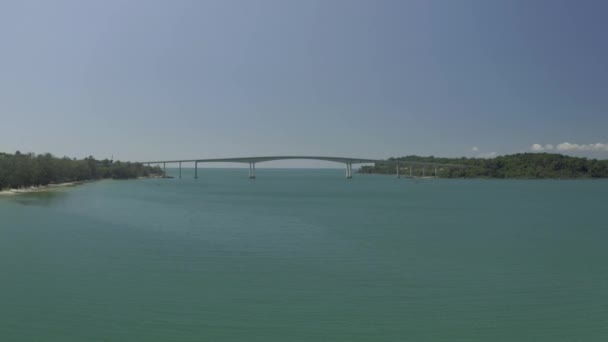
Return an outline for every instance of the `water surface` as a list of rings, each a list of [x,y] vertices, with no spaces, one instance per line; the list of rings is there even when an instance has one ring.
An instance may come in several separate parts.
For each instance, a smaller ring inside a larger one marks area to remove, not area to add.
[[[344,179],[343,170],[257,170],[258,179],[248,180],[244,169],[202,169],[197,180],[185,169],[183,179],[152,179],[128,181],[102,181],[52,192],[0,198],[0,341],[608,341],[608,236],[607,211],[608,181],[399,180],[389,176],[355,174],[352,180]]]

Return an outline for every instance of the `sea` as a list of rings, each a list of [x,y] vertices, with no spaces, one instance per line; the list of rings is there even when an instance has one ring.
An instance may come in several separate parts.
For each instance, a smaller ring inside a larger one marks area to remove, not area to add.
[[[377,341],[552,341],[608,341],[608,180],[398,179],[394,176],[357,174],[347,180],[342,169],[257,169],[257,179],[248,179],[246,169],[200,169],[196,180],[191,169],[184,169],[182,180],[175,169],[168,170],[176,179],[104,180],[52,191],[0,197],[0,341]]]

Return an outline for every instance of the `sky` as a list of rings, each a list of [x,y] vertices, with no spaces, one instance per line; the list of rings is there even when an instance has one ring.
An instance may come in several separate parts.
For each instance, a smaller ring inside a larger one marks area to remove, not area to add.
[[[452,157],[483,157],[522,152],[553,152],[608,159],[608,19],[608,1],[386,0],[275,0],[57,1],[0,0],[0,152],[50,152],[58,156],[110,158],[135,161],[277,155],[313,155],[378,158],[416,154]],[[284,161],[280,166],[311,165],[311,161]]]

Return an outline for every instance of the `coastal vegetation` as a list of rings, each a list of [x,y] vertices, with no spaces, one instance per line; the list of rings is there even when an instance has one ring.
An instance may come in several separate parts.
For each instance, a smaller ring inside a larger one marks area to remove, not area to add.
[[[137,163],[113,161],[107,159],[97,160],[92,157],[79,160],[66,157],[58,158],[49,153],[38,155],[31,153],[23,154],[18,151],[14,154],[0,153],[0,189],[15,189],[34,186],[43,186],[51,184],[112,178],[113,179],[124,179],[162,175],[162,170],[158,167],[150,167]]]
[[[527,179],[542,179],[546,178],[561,179],[590,178],[608,178],[608,160],[602,160],[574,157],[560,154],[540,153],[520,153],[518,154],[500,156],[493,158],[452,158],[422,157],[413,155],[388,159],[392,161],[403,161],[401,173],[406,174],[410,173],[407,162],[449,164],[454,164],[466,166],[462,168],[454,167],[438,167],[438,176],[444,178],[504,178]],[[373,166],[363,166],[359,172],[363,173],[396,174],[395,164],[387,163]],[[413,176],[421,176],[423,172],[423,166],[411,164]],[[432,175],[434,171],[434,166],[426,166],[426,175]]]

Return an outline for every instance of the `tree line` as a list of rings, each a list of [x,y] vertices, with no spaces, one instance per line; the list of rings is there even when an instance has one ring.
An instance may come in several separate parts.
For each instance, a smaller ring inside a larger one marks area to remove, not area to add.
[[[456,164],[465,166],[464,168],[444,167],[439,167],[438,175],[443,178],[504,178],[527,179],[542,179],[546,178],[563,179],[590,178],[608,178],[608,160],[600,160],[568,156],[560,154],[540,153],[521,153],[510,155],[500,156],[488,159],[480,158],[449,158],[423,157],[413,155],[389,159],[390,161],[403,161],[403,174],[408,174],[407,162],[416,162],[446,164]],[[363,166],[359,172],[363,173],[396,174],[395,164],[387,163],[370,166]],[[412,173],[416,176],[422,175],[423,167],[412,165]],[[426,175],[434,175],[434,168],[426,166]]]
[[[0,189],[30,187],[58,183],[112,178],[117,179],[125,179],[141,177],[147,177],[153,175],[163,175],[163,171],[158,167],[151,167],[136,163],[105,160],[97,160],[92,157],[79,160],[66,157],[58,158],[49,153],[38,155],[31,153],[23,154],[18,151],[14,154],[0,153]]]

